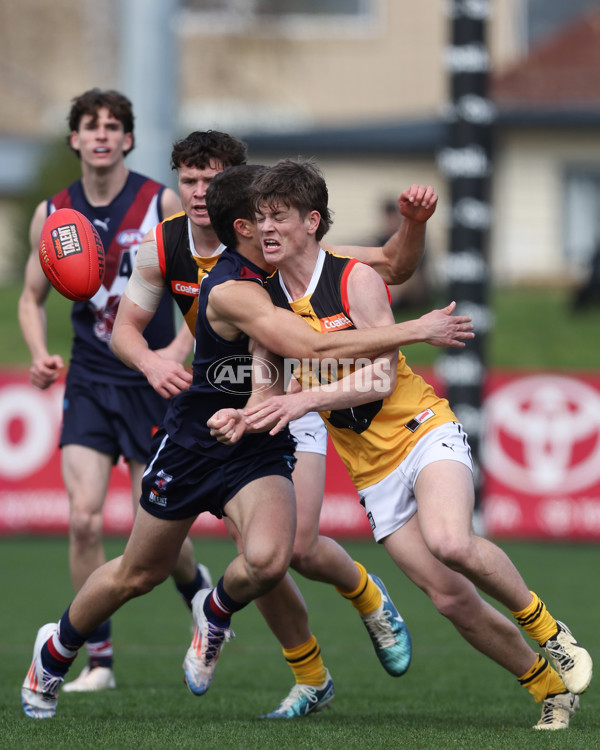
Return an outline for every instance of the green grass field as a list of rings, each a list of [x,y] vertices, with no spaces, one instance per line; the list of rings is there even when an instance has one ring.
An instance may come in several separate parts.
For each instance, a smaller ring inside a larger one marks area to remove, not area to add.
[[[0,540],[0,597],[3,615],[1,619],[0,747],[18,750],[71,750],[105,748],[198,748],[284,750],[288,748],[343,749],[413,748],[418,749],[591,749],[600,747],[600,692],[597,681],[590,686],[568,732],[538,733],[529,728],[539,719],[540,708],[512,676],[471,649],[435,611],[428,599],[399,573],[381,547],[371,542],[344,542],[350,553],[382,577],[411,630],[414,648],[412,665],[405,677],[393,679],[384,672],[375,657],[369,639],[355,611],[331,587],[298,579],[327,665],[336,683],[336,697],[331,708],[316,716],[292,721],[261,721],[260,714],[272,709],[293,685],[277,643],[252,605],[235,617],[236,639],[224,647],[210,692],[198,699],[184,687],[181,663],[190,640],[190,619],[169,581],[150,594],[127,604],[114,618],[117,690],[94,695],[61,694],[56,718],[39,722],[25,717],[20,706],[20,687],[31,660],[31,651],[38,626],[59,618],[71,597],[67,568],[67,542],[60,538],[7,538]],[[600,611],[595,574],[599,567],[599,549],[591,545],[573,545],[509,543],[502,545],[520,568],[530,586],[538,590],[554,613],[567,621],[598,662]],[[209,564],[218,577],[235,551],[229,541],[196,539],[196,556]],[[124,540],[111,539],[107,545],[110,557],[122,551]],[[83,653],[73,669],[75,676],[86,661]]]

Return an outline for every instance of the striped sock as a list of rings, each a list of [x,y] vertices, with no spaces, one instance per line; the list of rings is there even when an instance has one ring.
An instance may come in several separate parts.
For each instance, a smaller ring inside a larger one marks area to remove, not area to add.
[[[519,683],[528,690],[536,702],[541,702],[549,696],[567,692],[567,689],[559,675],[550,665],[544,657],[538,655],[533,665],[523,676],[518,679]]]
[[[41,650],[41,658],[43,667],[53,673],[59,675],[65,675],[78,653],[79,649],[85,642],[85,636],[74,629],[71,624],[69,618],[69,610],[67,609],[58,624],[57,630],[53,635],[43,646]]]
[[[372,580],[368,577],[368,573],[363,565],[355,561],[360,574],[360,580],[358,586],[352,591],[344,591],[336,586],[336,590],[344,597],[350,600],[352,605],[362,616],[366,616],[376,610],[381,605],[381,593],[379,589]]]
[[[73,652],[67,649],[61,643],[56,632],[43,646],[41,652],[41,659],[43,667],[48,671],[54,674],[64,676],[67,672],[77,655],[77,651]]]
[[[555,619],[548,611],[543,601],[539,598],[535,592],[531,591],[532,597],[532,601],[527,607],[519,611],[511,611],[521,628],[525,630],[529,636],[543,646],[549,638],[556,634],[558,627]]]
[[[316,686],[320,686],[325,682],[327,674],[322,659],[320,647],[315,636],[311,635],[310,639],[300,646],[289,649],[283,648],[283,654],[295,677],[296,683]]]
[[[244,608],[248,604],[238,602],[232,599],[225,591],[223,583],[223,577],[221,577],[216,586],[206,598],[204,602],[204,613],[208,620],[220,627],[228,627],[232,616],[236,612]]]
[[[89,637],[87,643],[88,661],[90,669],[97,667],[113,668],[113,646],[111,638],[111,621],[107,620],[92,633]]]
[[[70,606],[62,616],[58,624],[58,633],[61,643],[68,649],[75,652],[80,649],[88,638],[90,634],[84,634],[74,628],[70,620]]]

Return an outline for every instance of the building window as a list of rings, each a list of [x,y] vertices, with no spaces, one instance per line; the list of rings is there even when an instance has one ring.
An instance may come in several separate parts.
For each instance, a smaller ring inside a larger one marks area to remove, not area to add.
[[[528,49],[572,23],[579,17],[587,12],[600,8],[600,0],[522,0],[521,12],[524,28],[524,41]]]
[[[273,17],[278,18],[291,15],[308,16],[317,16],[332,15],[340,17],[347,16],[363,16],[369,13],[369,6],[373,5],[373,1],[365,0],[241,0],[187,0],[182,0],[182,7],[191,11],[230,14],[246,13],[260,18]]]
[[[369,34],[381,26],[384,10],[384,0],[180,0],[180,29],[185,34],[209,34],[213,33],[234,34],[242,32],[256,36],[278,33],[317,36],[329,36],[349,33],[362,36]]]

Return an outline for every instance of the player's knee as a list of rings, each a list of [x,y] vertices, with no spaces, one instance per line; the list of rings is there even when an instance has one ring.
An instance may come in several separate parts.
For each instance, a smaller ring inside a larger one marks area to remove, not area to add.
[[[295,549],[292,556],[290,566],[291,568],[301,574],[307,569],[309,560],[303,550],[297,550]]]
[[[433,555],[439,560],[451,569],[463,572],[469,570],[471,561],[473,554],[472,545],[469,539],[448,535],[440,535],[432,539],[428,540],[428,546]]]
[[[71,541],[78,545],[88,548],[100,542],[102,538],[102,518],[101,514],[91,513],[83,510],[73,509],[70,514],[69,525],[69,532]]]
[[[259,588],[267,590],[275,586],[285,575],[290,564],[291,555],[280,549],[263,550],[255,554],[246,555],[246,565],[250,577]]]
[[[129,599],[144,595],[150,592],[157,586],[165,581],[168,575],[159,570],[151,569],[143,569],[134,571],[126,571],[122,578],[122,585],[127,592],[126,598]]]
[[[470,596],[464,592],[456,591],[451,592],[435,591],[430,593],[430,599],[440,614],[452,622],[455,626],[462,627],[469,622],[473,615],[469,605]]]
[[[304,527],[299,523],[296,534],[290,566],[299,573],[310,575],[315,566],[318,550],[319,537],[317,524],[316,531],[312,527]]]
[[[439,614],[451,620],[452,621],[455,610],[455,598],[442,593],[434,592],[430,596],[431,600]]]
[[[312,546],[307,546],[301,543],[294,546],[291,562],[290,566],[295,570],[301,574],[305,572],[309,572],[311,570],[314,556],[314,550]]]

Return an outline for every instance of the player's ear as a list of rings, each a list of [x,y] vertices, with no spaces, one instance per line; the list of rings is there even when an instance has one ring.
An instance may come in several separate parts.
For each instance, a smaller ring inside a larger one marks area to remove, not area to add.
[[[254,226],[251,222],[246,219],[239,218],[234,221],[233,226],[235,231],[239,234],[245,238],[249,239],[253,236]]]
[[[79,151],[79,136],[78,131],[74,130],[72,130],[69,139],[69,143],[72,149],[76,151]]]
[[[315,234],[319,226],[321,220],[321,216],[319,212],[315,210],[308,212],[305,220],[306,222],[307,230],[309,234]]]

